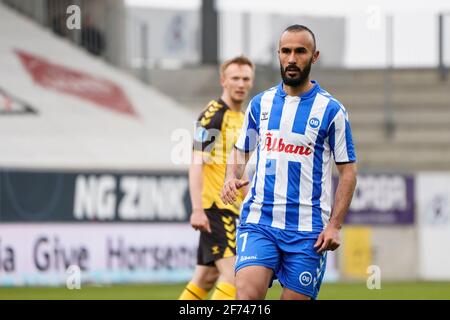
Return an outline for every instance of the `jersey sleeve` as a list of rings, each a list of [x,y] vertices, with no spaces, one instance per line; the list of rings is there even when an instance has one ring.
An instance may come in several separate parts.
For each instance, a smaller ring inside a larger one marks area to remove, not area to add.
[[[212,100],[198,118],[196,123],[195,128],[193,143],[193,149],[197,151],[209,153],[211,152],[213,148],[215,143],[219,137],[221,133],[221,129],[224,115],[225,108],[221,105]]]
[[[253,151],[256,147],[258,143],[259,134],[256,119],[254,115],[254,105],[252,100],[248,106],[245,114],[244,121],[239,137],[235,145],[235,147],[239,150],[247,153]]]
[[[348,115],[345,109],[341,107],[336,114],[330,126],[329,133],[329,137],[330,147],[334,157],[334,159],[337,164],[344,163],[350,163],[356,161],[356,156],[355,151],[350,124],[348,119]]]

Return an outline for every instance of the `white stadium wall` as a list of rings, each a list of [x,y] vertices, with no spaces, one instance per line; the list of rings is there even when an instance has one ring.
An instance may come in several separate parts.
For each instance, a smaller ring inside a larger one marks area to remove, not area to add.
[[[276,46],[280,32],[291,23],[298,23],[310,26],[317,36],[318,46],[323,56],[319,61],[324,67],[353,68],[384,68],[390,65],[399,68],[430,68],[437,66],[439,53],[438,38],[438,15],[445,12],[444,37],[444,60],[448,67],[450,63],[450,41],[446,41],[450,30],[450,4],[445,0],[434,1],[433,5],[418,1],[412,2],[407,6],[387,0],[377,1],[347,1],[346,5],[333,1],[327,0],[313,6],[298,6],[295,0],[275,1],[259,1],[257,6],[252,1],[228,0],[215,3],[219,14],[219,59],[223,60],[238,54],[248,54],[259,64],[278,65]],[[136,15],[138,21],[149,21],[150,31],[155,25],[151,15],[144,12],[151,9],[162,14],[156,19],[159,27],[167,36],[161,41],[161,34],[154,34],[148,37],[148,42],[156,44],[158,48],[149,51],[152,64],[156,61],[160,65],[167,65],[168,68],[198,61],[200,53],[200,48],[198,36],[200,26],[198,21],[189,16],[195,15],[201,6],[201,1],[187,1],[180,5],[161,0],[148,2],[144,1],[127,1],[127,9],[132,17],[139,10],[144,13]],[[168,43],[174,35],[186,39],[191,39],[192,46],[184,45],[178,49],[176,58],[169,50],[162,56],[159,43]],[[389,39],[387,23],[388,17],[392,17],[392,36],[394,41],[391,49],[388,44]],[[168,19],[169,15],[176,15],[183,18],[184,29],[177,27],[181,25],[178,19]],[[422,50],[416,50],[415,39],[421,38]],[[128,26],[129,33],[136,33],[136,27]],[[388,55],[392,48],[392,58]],[[415,28],[419,22],[421,28]]]

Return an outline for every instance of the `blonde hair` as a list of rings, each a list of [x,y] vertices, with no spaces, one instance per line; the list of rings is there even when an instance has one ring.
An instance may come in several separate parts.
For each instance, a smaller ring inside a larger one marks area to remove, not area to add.
[[[229,59],[222,63],[221,67],[220,68],[220,74],[222,77],[224,73],[227,68],[232,64],[242,65],[246,65],[250,66],[253,71],[255,69],[253,62],[248,58],[243,55],[242,55]]]

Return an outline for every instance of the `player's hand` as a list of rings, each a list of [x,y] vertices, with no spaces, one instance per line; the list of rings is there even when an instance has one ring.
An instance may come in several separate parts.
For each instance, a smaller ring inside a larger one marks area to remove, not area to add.
[[[206,214],[203,209],[194,209],[191,215],[190,219],[190,223],[193,228],[200,231],[205,232],[211,233],[211,229],[208,218]]]
[[[340,235],[339,233],[340,229],[330,224],[320,233],[320,234],[314,246],[318,253],[321,253],[327,250],[335,251],[340,245]]]
[[[242,180],[234,178],[232,179],[226,180],[222,189],[221,197],[222,201],[226,204],[230,204],[234,203],[239,195],[239,189],[249,184],[249,180]]]

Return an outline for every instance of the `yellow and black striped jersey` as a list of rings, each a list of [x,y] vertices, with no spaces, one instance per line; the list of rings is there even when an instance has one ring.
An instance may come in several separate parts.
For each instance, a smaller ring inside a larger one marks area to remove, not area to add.
[[[194,139],[193,147],[194,151],[203,153],[204,162],[203,167],[203,179],[202,204],[204,209],[210,209],[214,204],[221,209],[227,209],[238,215],[243,198],[242,191],[235,203],[226,205],[222,202],[220,196],[225,177],[227,158],[239,136],[240,130],[243,124],[244,116],[243,112],[231,110],[223,100],[219,99],[210,101],[198,118]]]

